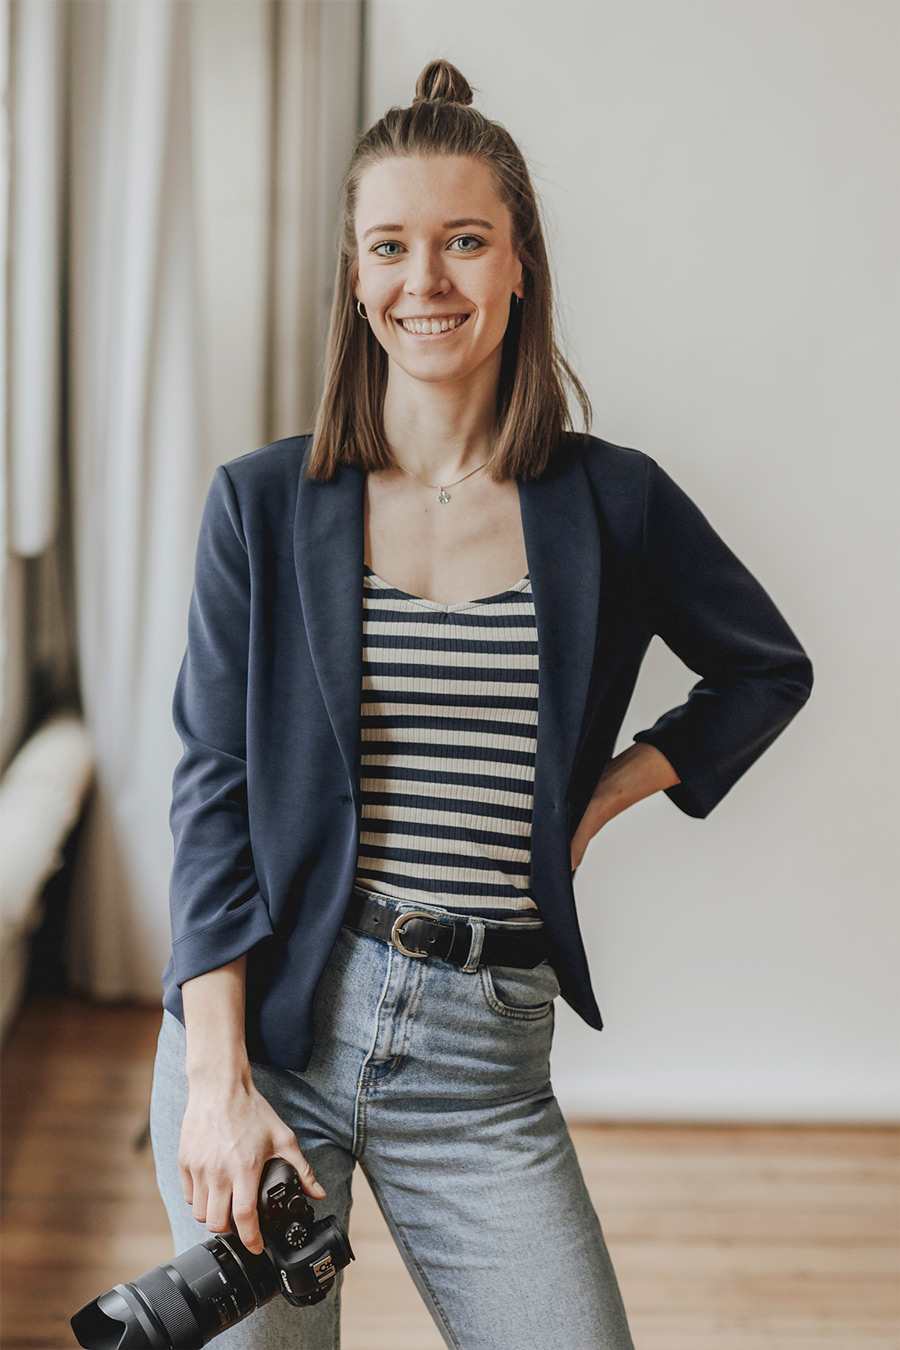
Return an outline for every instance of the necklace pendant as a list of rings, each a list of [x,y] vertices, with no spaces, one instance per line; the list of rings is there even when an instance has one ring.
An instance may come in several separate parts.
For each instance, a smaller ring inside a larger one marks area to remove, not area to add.
[[[451,499],[449,495],[441,485],[437,499],[442,504],[448,503]]]

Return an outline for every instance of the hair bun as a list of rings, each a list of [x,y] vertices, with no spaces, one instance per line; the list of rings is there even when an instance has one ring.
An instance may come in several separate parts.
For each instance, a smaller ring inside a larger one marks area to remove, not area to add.
[[[446,60],[441,59],[430,62],[423,70],[417,80],[415,96],[412,101],[412,108],[422,103],[440,101],[468,106],[472,104],[473,92],[468,82],[458,69]]]

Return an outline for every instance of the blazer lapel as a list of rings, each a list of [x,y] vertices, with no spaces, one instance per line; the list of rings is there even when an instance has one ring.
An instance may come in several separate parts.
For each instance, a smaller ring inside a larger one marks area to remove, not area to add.
[[[539,661],[538,718],[533,823],[532,843],[533,879],[539,888],[559,873],[559,863],[545,852],[559,832],[542,828],[564,810],[587,703],[597,637],[601,556],[599,529],[590,486],[578,454],[571,453],[552,477],[518,483],[521,517],[535,608]],[[295,566],[310,652],[359,811],[359,762],[365,473],[354,466],[345,466],[331,483],[318,483],[301,476],[295,519]]]
[[[588,479],[579,457],[573,452],[553,477],[518,482],[522,522],[535,608],[539,663],[538,719],[533,820],[536,825],[554,811],[565,811],[566,795],[575,760],[588,699],[597,635],[601,559],[599,526]],[[542,832],[533,830],[532,851],[534,860],[535,845]]]
[[[348,775],[356,808],[360,811],[359,772],[360,702],[362,679],[362,635],[365,473],[356,467],[344,465],[332,483],[308,480],[301,471],[294,527],[295,566],[311,658]]]

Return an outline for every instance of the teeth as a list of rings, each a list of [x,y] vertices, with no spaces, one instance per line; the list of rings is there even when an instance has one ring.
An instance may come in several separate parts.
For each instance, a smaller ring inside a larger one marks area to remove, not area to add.
[[[454,329],[466,320],[467,315],[443,320],[404,320],[400,322],[406,331],[419,334],[435,334]]]

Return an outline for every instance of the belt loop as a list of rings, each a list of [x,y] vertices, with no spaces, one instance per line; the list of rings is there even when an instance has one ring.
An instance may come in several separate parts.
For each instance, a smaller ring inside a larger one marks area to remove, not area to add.
[[[469,952],[465,964],[460,967],[463,972],[472,973],[477,970],[483,946],[485,927],[484,921],[476,917],[469,917],[468,922],[472,929],[472,934]]]

